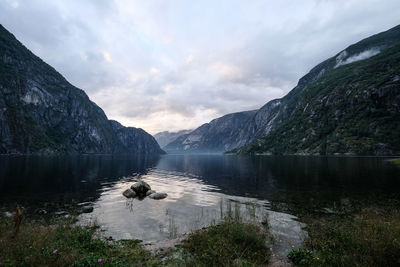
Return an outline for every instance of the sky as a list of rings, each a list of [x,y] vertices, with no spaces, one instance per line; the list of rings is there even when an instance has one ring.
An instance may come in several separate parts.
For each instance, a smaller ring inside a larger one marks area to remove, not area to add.
[[[193,129],[213,119],[229,113],[259,108],[272,99],[283,97],[296,85],[298,80],[317,64],[341,51],[349,45],[371,35],[388,29],[400,23],[400,0],[286,0],[276,1],[262,0],[204,0],[200,1],[180,0],[0,0],[0,23],[10,31],[31,51],[58,70],[69,82],[85,91],[105,112],[108,118],[117,120],[126,126],[140,127],[152,134],[162,131],[175,131],[183,129]]]

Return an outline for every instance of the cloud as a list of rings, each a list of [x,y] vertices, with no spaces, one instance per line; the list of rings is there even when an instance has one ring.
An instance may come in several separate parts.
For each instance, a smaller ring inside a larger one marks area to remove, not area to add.
[[[109,118],[120,120],[123,124],[143,128],[152,133],[163,130],[176,130],[196,127],[226,113],[259,108],[270,100],[281,97],[294,87],[298,79],[319,62],[334,55],[356,41],[396,25],[400,16],[400,3],[396,0],[353,0],[265,1],[257,0],[249,2],[237,0],[206,1],[143,1],[139,0],[65,1],[37,0],[27,1],[5,0],[0,2],[0,22],[30,49],[60,72],[73,84],[85,90],[93,101],[103,108]]]
[[[112,59],[110,53],[106,51],[101,52],[103,53],[103,56],[106,61],[111,63],[112,61]]]
[[[352,63],[358,61],[362,60],[367,59],[380,53],[380,49],[376,48],[372,48],[357,54],[353,55],[347,58],[348,54],[346,50],[340,53],[336,59],[337,63],[335,66],[335,68],[339,67],[340,66]],[[347,57],[344,61],[343,59],[346,57]]]
[[[245,74],[244,70],[243,70],[239,67],[228,63],[220,62],[216,62],[211,65],[209,71],[217,76],[219,81],[223,83],[226,82],[238,82],[244,78]]]

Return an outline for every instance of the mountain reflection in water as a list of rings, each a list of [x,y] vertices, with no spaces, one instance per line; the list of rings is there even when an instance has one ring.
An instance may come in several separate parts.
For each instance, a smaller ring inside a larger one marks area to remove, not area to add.
[[[291,216],[284,213],[272,213],[271,208],[277,211],[288,211],[281,206],[300,205],[308,206],[335,202],[344,198],[359,197],[369,198],[373,194],[396,194],[400,187],[400,169],[388,162],[386,158],[370,157],[313,157],[291,156],[241,156],[219,155],[168,155],[156,157],[94,156],[93,155],[64,157],[36,156],[25,157],[9,156],[0,156],[0,201],[6,206],[11,206],[17,202],[25,205],[27,213],[34,213],[37,208],[46,208],[50,213],[65,207],[75,208],[79,202],[88,202],[95,207],[93,213],[80,215],[81,223],[95,219],[113,238],[136,238],[148,241],[169,238],[216,222],[228,212],[238,212],[243,216],[251,220],[260,220],[267,215],[275,221],[274,226],[287,225],[287,229],[300,229]],[[168,198],[159,201],[146,198],[142,200],[134,199],[128,200],[122,196],[122,191],[130,186],[139,174],[154,190],[168,193]]]

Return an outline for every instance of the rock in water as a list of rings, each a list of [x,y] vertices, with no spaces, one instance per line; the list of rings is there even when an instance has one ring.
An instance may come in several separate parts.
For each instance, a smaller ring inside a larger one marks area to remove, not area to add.
[[[157,200],[163,199],[167,197],[168,196],[167,193],[154,193],[150,195],[149,194],[149,198]]]
[[[142,196],[146,195],[146,192],[150,190],[152,190],[151,189],[150,185],[143,181],[139,181],[131,186],[131,189],[137,193],[135,194]]]
[[[136,197],[136,195],[135,191],[134,191],[131,189],[126,189],[123,193],[123,195],[127,198],[132,198]]]
[[[82,208],[82,212],[85,213],[89,213],[93,211],[93,207],[91,206],[83,206]]]
[[[146,192],[146,196],[148,196],[157,192],[154,190],[150,190]]]

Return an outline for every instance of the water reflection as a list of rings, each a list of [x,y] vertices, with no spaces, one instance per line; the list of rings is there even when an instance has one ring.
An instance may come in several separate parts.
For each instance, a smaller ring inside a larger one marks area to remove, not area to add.
[[[127,200],[121,195],[122,191],[130,186],[132,180],[128,179],[120,182],[105,191],[96,203],[95,211],[91,216],[83,215],[82,219],[96,218],[107,230],[110,234],[117,238],[139,238],[147,241],[154,240],[160,240],[170,237],[172,232],[180,234],[205,226],[220,219],[222,209],[226,210],[225,206],[232,202],[239,203],[238,209],[247,218],[251,217],[250,210],[245,206],[247,202],[256,203],[258,207],[265,207],[257,213],[258,218],[262,218],[262,212],[268,210],[269,204],[268,200],[277,198],[287,200],[292,196],[291,192],[300,192],[301,201],[309,202],[309,195],[303,192],[312,193],[311,201],[318,202],[330,197],[341,197],[343,193],[351,194],[357,191],[367,192],[381,190],[389,192],[399,187],[398,170],[380,158],[343,158],[303,157],[238,157],[215,155],[170,155],[162,158],[155,167],[142,177],[154,190],[168,193],[168,198],[161,201],[146,199],[139,201],[135,199]]]
[[[81,214],[79,218],[81,224],[87,224],[94,221],[101,226],[106,236],[111,236],[115,239],[140,239],[147,243],[155,243],[167,239],[172,239],[181,235],[220,222],[223,218],[252,222],[269,222],[271,232],[276,237],[275,252],[280,257],[284,258],[291,249],[301,247],[306,234],[302,229],[303,225],[294,216],[269,210],[270,204],[267,200],[224,194],[217,186],[206,184],[201,177],[195,176],[187,172],[160,170],[159,164],[145,175],[141,175],[141,179],[150,184],[153,190],[168,193],[168,198],[159,201],[147,198],[141,199],[127,199],[120,194],[134,182],[135,177],[126,178],[104,189],[100,197],[95,204],[95,208],[92,214]]]
[[[0,197],[17,198],[26,196],[30,198],[40,198],[70,194],[77,196],[86,191],[91,194],[101,188],[104,183],[114,182],[124,177],[148,173],[149,169],[155,169],[166,176],[177,174],[199,180],[199,184],[206,187],[205,191],[219,190],[228,195],[247,196],[264,199],[269,199],[283,192],[292,191],[313,190],[316,194],[321,191],[328,191],[334,194],[359,191],[366,192],[397,192],[400,185],[400,169],[387,162],[384,158],[302,157],[231,156],[215,155],[167,155],[160,158],[156,157],[124,157],[102,156],[50,157],[18,157],[0,156]],[[175,182],[185,183],[183,179]],[[182,194],[178,191],[173,194]]]
[[[115,182],[125,176],[131,176],[137,174],[145,174],[149,169],[157,164],[159,157],[141,157],[105,156],[101,155],[95,156],[67,156],[63,157],[47,156],[0,156],[0,201],[5,202],[9,201],[27,203],[34,201],[44,202],[49,201],[65,201],[63,202],[94,200],[99,197],[98,189],[101,189],[105,184]]]
[[[372,193],[390,194],[399,192],[400,184],[400,169],[389,163],[383,158],[316,157],[272,156],[180,155],[168,155],[160,157],[81,156],[71,157],[0,157],[0,203],[17,202],[26,206],[28,211],[33,204],[41,208],[48,203],[67,205],[75,209],[78,202],[89,201],[95,206],[93,214],[81,216],[83,221],[95,218],[107,229],[108,233],[118,238],[139,238],[145,240],[158,240],[195,229],[221,219],[221,204],[224,210],[229,203],[240,203],[240,211],[246,214],[246,203],[250,201],[268,211],[270,202],[275,210],[277,203],[294,203],[308,206],[355,196],[359,193],[368,199]],[[158,201],[146,198],[140,201],[136,199],[127,201],[121,194],[124,189],[130,186],[134,177],[140,174],[156,191],[165,192],[169,195],[166,199]],[[53,207],[54,212],[61,207]]]
[[[149,242],[173,238],[179,235],[216,223],[226,216],[234,218],[239,217],[246,220],[261,221],[266,213],[265,207],[269,205],[268,201],[228,195],[219,192],[218,188],[206,184],[201,180],[186,173],[170,172],[164,170],[160,171],[156,168],[141,176],[144,181],[150,184],[153,190],[167,193],[168,197],[160,201],[148,198],[140,199],[126,199],[121,193],[133,183],[134,177],[118,182],[103,192],[95,205],[95,211],[91,214],[83,214],[79,217],[84,224],[94,220],[105,228],[106,234],[118,239],[135,238]]]
[[[313,191],[317,196],[319,192],[330,192],[331,196],[345,193],[350,194],[356,193],[385,192],[383,193],[397,192],[400,187],[400,169],[387,162],[385,158],[361,157],[313,157],[291,156],[231,156],[209,155],[170,155],[159,162],[156,168],[168,171],[173,171],[190,174],[200,178],[204,183],[218,187],[222,191],[227,194],[269,199],[273,198],[280,194],[290,191]]]
[[[81,222],[96,220],[105,230],[106,235],[111,235],[115,238],[137,238],[146,241],[162,240],[218,222],[223,216],[241,216],[249,220],[261,220],[268,215],[273,234],[278,236],[277,240],[284,240],[281,244],[283,253],[292,246],[298,246],[302,239],[301,225],[288,213],[275,212],[287,210],[275,205],[281,203],[310,207],[314,205],[360,195],[367,199],[373,194],[381,193],[385,195],[399,192],[400,184],[400,169],[389,163],[383,158],[298,157],[287,157],[207,155],[168,155],[160,157],[83,156],[69,157],[0,157],[0,208],[7,210],[7,203],[11,203],[9,208],[17,202],[26,207],[25,213],[35,213],[36,208],[43,208],[52,213],[64,208],[77,209],[79,202],[88,201],[95,207],[93,213],[80,215]],[[121,193],[133,183],[133,178],[139,175],[151,185],[154,190],[168,193],[168,198],[159,201],[146,198],[142,200],[124,198]]]

